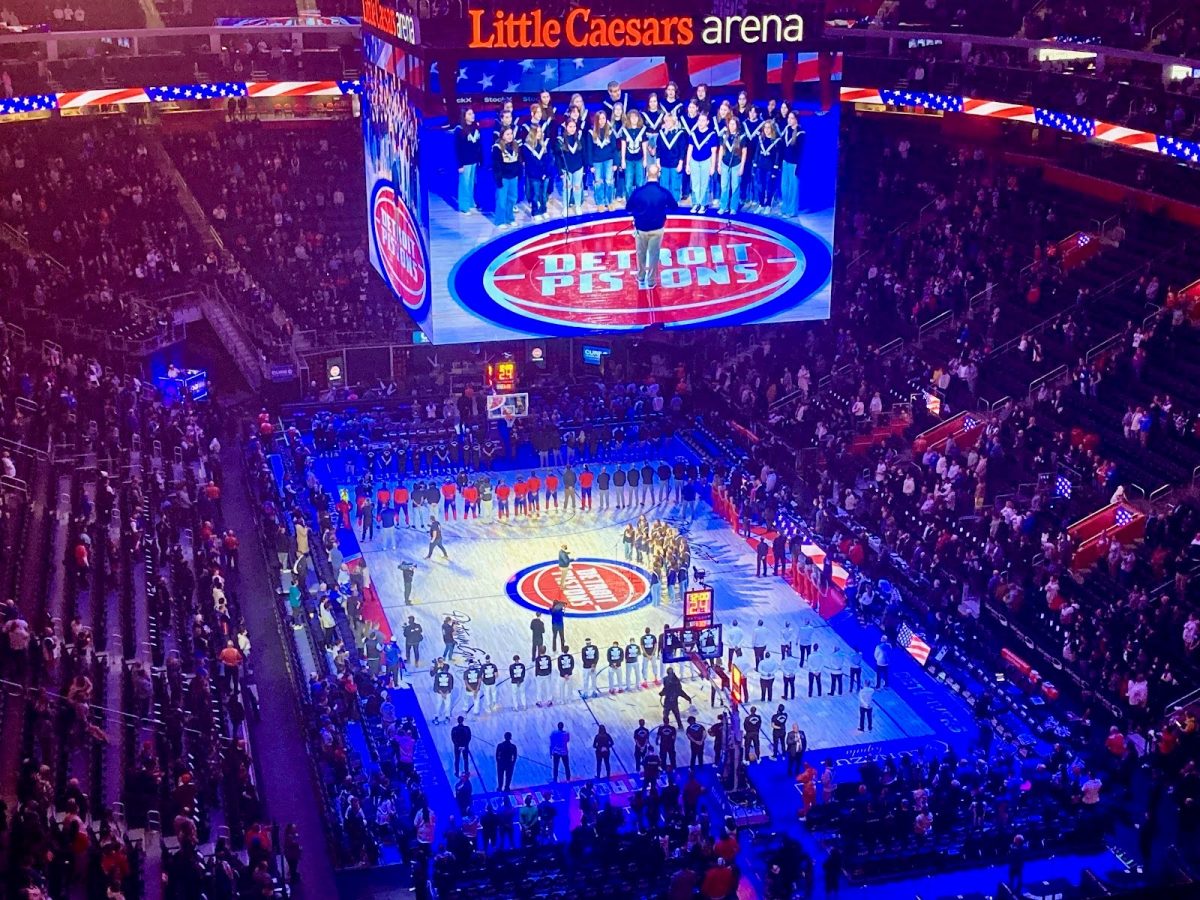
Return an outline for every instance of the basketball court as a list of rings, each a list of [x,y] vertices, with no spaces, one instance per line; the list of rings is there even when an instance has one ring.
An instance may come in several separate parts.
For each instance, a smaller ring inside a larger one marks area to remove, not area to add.
[[[579,649],[588,637],[603,650],[616,641],[623,645],[650,628],[656,634],[682,624],[682,602],[668,601],[665,588],[655,604],[646,569],[624,556],[622,530],[641,515],[670,522],[690,539],[693,567],[704,570],[716,597],[716,620],[727,628],[736,618],[747,634],[743,668],[747,670],[751,702],[760,696],[748,639],[759,618],[773,635],[768,649],[777,657],[783,624],[812,624],[816,642],[826,649],[837,643],[847,655],[853,649],[782,578],[756,578],[753,551],[706,503],[698,503],[695,521],[684,520],[682,506],[671,501],[602,511],[597,504],[592,511],[542,509],[540,517],[497,521],[486,505],[478,520],[451,519],[443,524],[448,560],[438,552],[427,560],[428,534],[412,528],[400,528],[395,548],[385,549],[379,532],[363,545],[364,555],[391,628],[397,635],[410,614],[424,627],[421,666],[410,679],[427,723],[437,714],[428,664],[443,651],[441,624],[448,615],[455,621],[459,642],[452,664],[456,674],[451,716],[464,715],[472,729],[477,793],[495,791],[494,746],[511,730],[520,755],[513,780],[514,789],[550,783],[549,734],[560,720],[572,734],[572,775],[577,778],[594,776],[593,738],[600,723],[614,736],[613,776],[630,773],[633,767],[632,733],[641,717],[652,728],[662,723],[662,707],[657,685],[610,694],[604,673],[597,678],[599,697],[583,699]],[[806,731],[811,751],[871,744],[877,750],[892,741],[911,743],[934,732],[894,689],[878,691],[873,733],[858,733],[858,703],[855,694],[807,698],[807,675],[797,677],[797,699],[785,702],[790,718]],[[548,644],[551,636],[548,608],[563,593],[568,609],[564,635],[577,661],[568,701],[535,707],[537,685],[529,684],[529,709],[515,712],[506,670],[515,653],[530,664],[532,618],[543,610]],[[501,670],[498,711],[480,713],[462,690],[462,672],[469,658],[490,654]],[[711,706],[709,683],[683,665],[676,667],[693,702],[680,704],[682,714],[712,725],[721,709]],[[454,781],[449,725],[430,726],[442,766]],[[575,561],[562,593],[558,586],[557,553],[565,543]],[[406,606],[400,564],[405,560],[417,563],[411,606]],[[781,701],[782,679],[776,678],[774,703],[759,705],[765,721]],[[681,733],[676,743],[682,761],[686,756],[686,740]],[[868,662],[867,678],[873,646],[860,646]],[[769,750],[769,725],[764,734],[764,751]],[[711,740],[705,758],[711,761]]]

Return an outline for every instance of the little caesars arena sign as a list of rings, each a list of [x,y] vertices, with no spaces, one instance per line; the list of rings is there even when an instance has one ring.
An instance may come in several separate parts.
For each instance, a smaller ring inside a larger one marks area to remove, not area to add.
[[[562,19],[545,16],[541,10],[519,13],[499,11],[470,10],[470,36],[468,47],[472,49],[534,49],[585,48],[620,49],[686,47],[696,44],[715,46],[734,44],[800,44],[805,38],[804,18],[798,14],[707,16],[699,20],[686,16],[604,16],[586,8],[576,8]]]

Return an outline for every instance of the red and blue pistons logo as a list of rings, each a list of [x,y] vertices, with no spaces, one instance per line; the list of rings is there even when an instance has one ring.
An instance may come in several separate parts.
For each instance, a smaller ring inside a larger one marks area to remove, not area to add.
[[[535,612],[549,612],[556,602],[563,601],[567,617],[598,617],[627,612],[645,605],[651,599],[650,574],[640,567],[610,559],[583,558],[574,560],[564,576],[556,562],[544,562],[522,569],[510,578],[506,587],[511,600]]]
[[[374,188],[371,205],[371,220],[374,242],[377,249],[382,274],[392,291],[414,318],[421,318],[427,309],[428,292],[428,265],[424,243],[411,213],[391,182],[379,181]]]
[[[789,311],[788,320],[828,318],[832,253],[820,236],[794,223],[753,216],[723,219],[687,214],[669,215],[660,252],[657,285],[651,289],[638,288],[635,237],[631,218],[603,214],[523,228],[475,248],[460,261],[450,276],[451,291],[462,306],[499,324],[531,333],[571,335],[608,331],[632,331],[657,326],[669,329],[739,324],[766,320]]]

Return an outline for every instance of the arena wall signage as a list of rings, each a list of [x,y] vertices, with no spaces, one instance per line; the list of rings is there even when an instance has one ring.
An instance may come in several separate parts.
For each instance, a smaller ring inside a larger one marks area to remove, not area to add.
[[[605,16],[586,8],[576,8],[561,19],[545,16],[541,10],[519,13],[499,11],[469,10],[470,30],[468,49],[537,49],[554,50],[566,47],[580,49],[686,48],[697,44],[710,47],[732,44],[799,44],[805,40],[805,19],[799,14],[708,16],[701,19],[685,16],[639,16],[631,17]]]
[[[413,16],[390,7],[377,0],[363,0],[363,22],[373,28],[408,44],[416,45],[420,43],[420,29],[418,20]]]

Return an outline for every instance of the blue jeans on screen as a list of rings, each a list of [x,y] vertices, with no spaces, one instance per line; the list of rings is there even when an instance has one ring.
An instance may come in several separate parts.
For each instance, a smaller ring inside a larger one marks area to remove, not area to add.
[[[738,166],[726,166],[720,168],[720,185],[719,206],[720,210],[735,211],[740,205],[740,189],[741,175]]]
[[[571,207],[581,207],[583,200],[583,168],[573,172],[564,172],[564,203],[565,211],[569,212]]]
[[[660,185],[671,194],[671,195],[677,202],[680,197],[683,175],[677,169],[665,167],[661,169],[660,180]]]
[[[495,225],[508,225],[514,223],[514,213],[518,198],[518,178],[503,178],[496,192]]]
[[[547,203],[547,177],[529,177],[526,183],[527,198],[530,204],[531,215],[536,216],[546,213]]]
[[[458,207],[460,212],[466,212],[476,208],[475,195],[475,186],[477,170],[477,164],[471,164],[460,168],[458,175]]]
[[[796,216],[799,212],[799,193],[797,164],[784,162],[782,166],[781,183],[782,215],[787,216]]]
[[[613,202],[613,185],[614,163],[610,160],[596,162],[593,166],[595,178],[593,188],[593,198],[596,206],[610,206]]]
[[[711,160],[693,160],[690,169],[692,206],[704,208],[708,206],[712,164]]]
[[[640,157],[635,159],[627,159],[626,164],[626,173],[625,177],[626,185],[626,191],[630,194],[638,187],[645,182],[645,165]]]
[[[754,167],[753,201],[767,208],[771,207],[774,197],[774,172],[773,167],[768,164],[761,164]]]

